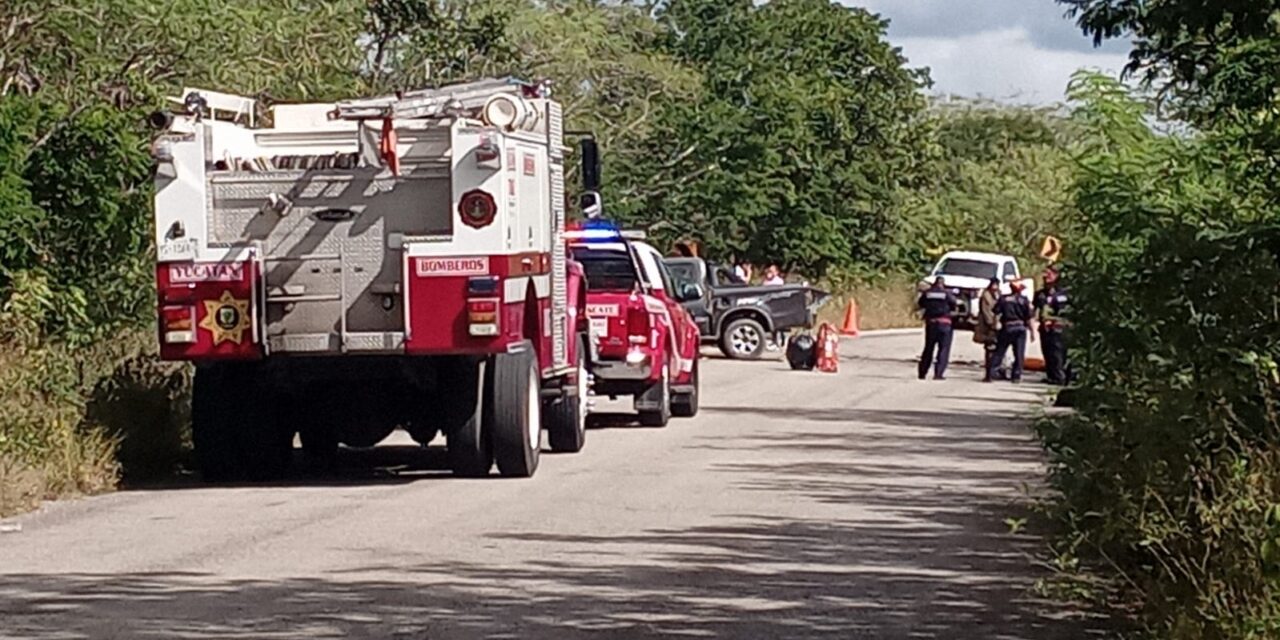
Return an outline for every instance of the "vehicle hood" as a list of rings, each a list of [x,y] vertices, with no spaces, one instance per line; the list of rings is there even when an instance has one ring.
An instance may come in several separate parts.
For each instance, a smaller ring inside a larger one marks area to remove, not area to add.
[[[974,277],[943,274],[947,288],[951,289],[974,290],[981,290],[986,288],[990,281],[987,279]],[[937,278],[936,274],[924,277],[921,282],[926,285],[932,285]],[[1003,285],[1002,288],[1007,288],[1007,285]]]

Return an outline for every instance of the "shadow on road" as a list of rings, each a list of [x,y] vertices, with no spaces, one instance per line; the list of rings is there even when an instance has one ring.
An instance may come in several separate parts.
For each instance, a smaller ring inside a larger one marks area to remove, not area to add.
[[[972,522],[993,519],[997,514],[980,509],[940,513],[926,524],[910,526],[869,520],[828,522],[744,516],[729,524],[678,530],[653,529],[624,536],[541,535],[526,532],[496,533],[488,537],[511,544],[550,543],[577,551],[577,557],[510,563],[389,564],[284,580],[226,580],[196,573],[37,575],[0,577],[0,615],[10,632],[36,639],[76,636],[133,638],[264,637],[506,638],[651,637],[755,638],[1000,639],[1052,640],[1101,636],[1101,632],[1081,623],[1064,624],[999,573],[1017,573],[1025,562],[994,529],[975,539]],[[67,626],[55,630],[41,624],[54,611]],[[390,579],[368,580],[370,574],[395,576]]]
[[[692,446],[720,450],[709,470],[729,475],[736,489],[762,493],[761,509],[713,518],[711,524],[685,528],[654,526],[615,535],[548,533],[536,530],[495,531],[460,545],[449,563],[402,555],[376,564],[274,580],[239,580],[199,573],[0,575],[0,617],[9,633],[38,640],[76,636],[133,638],[268,637],[373,637],[442,640],[454,638],[641,638],[674,637],[767,639],[852,638],[932,640],[1059,640],[1107,636],[1100,620],[1031,596],[1033,536],[1011,534],[1003,520],[1026,515],[1008,487],[1028,479],[1027,467],[1038,462],[1033,446],[1009,446],[1010,439],[1028,439],[1024,425],[1004,415],[950,413],[943,428],[936,412],[904,410],[703,407],[709,414],[772,417],[778,431],[745,432],[728,444],[707,438]],[[841,506],[842,519],[783,517],[767,506],[779,498]],[[857,423],[865,429],[822,429],[830,423]],[[770,457],[732,455],[750,450],[770,451]],[[922,455],[939,463],[919,465]],[[56,613],[60,629],[47,624]]]

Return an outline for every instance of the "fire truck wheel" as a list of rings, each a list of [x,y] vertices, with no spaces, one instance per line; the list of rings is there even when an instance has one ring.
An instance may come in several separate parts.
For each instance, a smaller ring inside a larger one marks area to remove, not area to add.
[[[552,451],[573,453],[581,450],[585,444],[586,428],[586,418],[588,411],[589,392],[585,353],[585,341],[579,340],[577,352],[577,364],[574,374],[574,382],[571,388],[572,396],[568,393],[546,401],[543,408],[548,434],[549,446]]]
[[[441,429],[446,435],[447,456],[453,475],[463,477],[483,477],[488,475],[493,464],[493,455],[490,435],[483,429],[482,410],[488,395],[487,390],[482,396],[478,391],[489,367],[485,364],[471,363],[447,371],[447,386],[437,391],[438,402],[434,402],[430,406],[437,409],[442,418]]]
[[[499,472],[506,477],[532,477],[539,463],[541,443],[541,384],[536,355],[531,343],[526,341],[518,351],[498,354],[492,357],[487,373],[485,404],[488,410],[484,412],[485,429],[492,439],[494,454]]]
[[[759,359],[766,348],[767,336],[763,326],[756,320],[749,318],[739,318],[729,323],[723,332],[721,339],[721,350],[728,357],[732,359]]]
[[[654,383],[640,395],[636,397],[636,405],[643,405],[647,408],[638,410],[639,420],[643,426],[664,427],[668,424],[672,414],[672,400],[669,365],[664,364],[661,375],[660,380]]]
[[[693,417],[697,415],[699,408],[700,380],[699,367],[699,361],[695,358],[689,382],[690,390],[672,394],[672,415],[679,417]]]

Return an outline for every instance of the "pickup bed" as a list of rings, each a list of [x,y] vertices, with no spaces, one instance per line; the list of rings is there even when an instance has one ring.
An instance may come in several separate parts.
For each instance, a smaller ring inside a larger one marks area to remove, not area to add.
[[[770,335],[796,328],[812,328],[818,308],[829,298],[829,293],[804,285],[750,286],[734,277],[731,270],[722,265],[710,264],[699,258],[666,258],[665,262],[687,308],[698,326],[704,343],[717,344],[727,357],[735,359],[757,359],[765,352]]]

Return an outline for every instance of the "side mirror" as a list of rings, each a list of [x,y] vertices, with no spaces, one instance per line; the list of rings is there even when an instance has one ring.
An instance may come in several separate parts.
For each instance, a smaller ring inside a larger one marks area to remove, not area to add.
[[[599,191],[601,186],[601,168],[599,146],[594,137],[583,137],[580,143],[580,149],[581,157],[583,190],[588,191]]]

